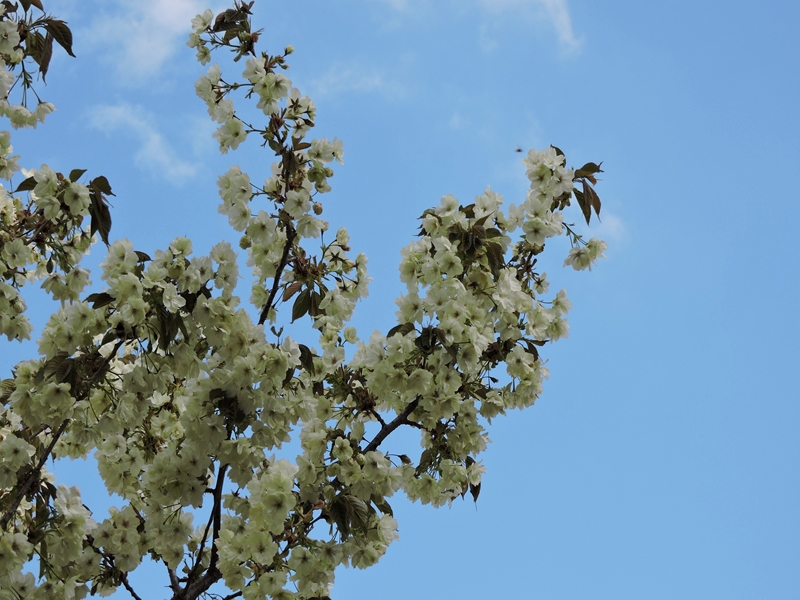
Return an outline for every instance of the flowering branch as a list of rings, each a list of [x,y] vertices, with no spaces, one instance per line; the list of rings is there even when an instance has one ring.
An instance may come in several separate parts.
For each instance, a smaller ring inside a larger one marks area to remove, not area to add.
[[[207,257],[193,255],[191,240],[179,237],[153,257],[135,250],[130,240],[110,240],[109,183],[101,176],[81,185],[82,169],[63,175],[46,166],[30,171],[15,190],[0,197],[0,334],[10,339],[31,337],[20,289],[34,280],[63,305],[46,324],[39,340],[40,359],[20,363],[0,387],[0,500],[7,506],[0,522],[0,589],[17,589],[35,556],[45,568],[38,581],[53,597],[107,594],[122,585],[137,600],[127,578],[147,554],[165,563],[173,600],[196,600],[220,581],[232,592],[226,597],[282,597],[290,585],[297,600],[328,597],[338,566],[371,567],[398,535],[389,499],[401,490],[409,499],[440,507],[469,492],[477,500],[484,468],[477,458],[487,445],[490,419],[536,402],[547,374],[541,349],[568,334],[566,292],[548,295],[549,279],[536,265],[550,239],[565,234],[573,243],[564,265],[590,270],[606,249],[604,241],[583,239],[564,216],[574,198],[587,224],[602,206],[593,187],[600,164],[570,169],[560,149],[531,150],[523,160],[530,187],[521,204],[505,207],[502,198],[488,188],[469,205],[449,195],[422,215],[419,236],[401,252],[400,277],[407,290],[397,301],[397,327],[363,341],[349,323],[358,301],[367,295],[367,257],[352,254],[349,235],[343,227],[329,238],[322,197],[329,189],[333,161],[344,161],[340,140],[310,139],[317,108],[285,76],[292,46],[275,55],[257,51],[260,35],[250,24],[252,2],[234,0],[233,7],[215,16],[209,9],[193,19],[189,44],[206,65],[212,52],[226,47],[244,66],[240,80],[223,76],[219,64],[209,67],[194,86],[218,127],[214,135],[222,153],[235,151],[252,135],[276,157],[264,184],[256,187],[239,167],[232,167],[217,180],[222,212],[237,233],[252,274],[250,305],[259,318],[239,306],[239,257],[227,241],[216,244]],[[76,488],[53,484],[43,468],[58,443],[60,456],[83,457],[93,451],[106,488],[123,499],[122,507],[95,523]],[[11,90],[7,66],[29,55],[44,74],[50,59],[35,50],[38,38],[15,39],[18,23],[3,13],[0,17],[0,92]],[[109,246],[101,267],[104,289],[82,298],[90,274],[78,266],[95,233]],[[379,451],[387,438],[404,424],[419,430],[424,449],[419,458]],[[6,132],[0,132],[0,177],[9,178],[19,169]],[[301,344],[282,333],[287,322],[310,325],[319,341]],[[301,453],[295,462],[268,458],[299,430]],[[37,118],[0,102],[0,112],[16,124],[42,122],[47,106]],[[234,103],[253,100],[267,123],[241,118]],[[64,30],[48,21],[43,27],[67,50],[72,45]],[[210,509],[207,521],[194,527],[195,509]],[[378,433],[367,443],[364,424],[376,421]],[[42,455],[37,440],[46,431],[54,432]],[[39,0],[22,0],[23,13],[41,7]],[[263,325],[269,320],[277,341],[268,343]],[[290,314],[278,313],[292,299]]]

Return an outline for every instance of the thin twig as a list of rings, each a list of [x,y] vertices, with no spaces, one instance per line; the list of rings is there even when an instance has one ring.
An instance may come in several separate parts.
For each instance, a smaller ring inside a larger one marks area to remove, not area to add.
[[[382,427],[386,427],[386,423],[385,421],[377,411],[373,409],[371,409],[367,411],[367,412],[377,419],[376,420],[380,423]]]

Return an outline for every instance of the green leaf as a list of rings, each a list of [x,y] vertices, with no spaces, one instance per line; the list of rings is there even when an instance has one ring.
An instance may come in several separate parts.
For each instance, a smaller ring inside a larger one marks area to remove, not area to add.
[[[590,222],[591,214],[591,204],[587,200],[585,192],[581,192],[574,188],[573,192],[577,200],[587,224],[591,223]],[[586,189],[586,185],[584,181],[584,190]]]
[[[105,334],[100,343],[101,346],[106,344],[118,338],[117,330],[110,330]]]
[[[36,185],[36,181],[34,177],[29,177],[22,182],[20,184],[12,193],[14,193],[33,190]]]
[[[70,357],[67,353],[62,351],[57,353],[56,355],[46,361],[37,373],[35,378],[38,384],[39,383],[55,374],[59,367]]]
[[[5,405],[8,401],[11,395],[16,389],[16,383],[14,379],[4,379],[0,384],[0,404]]]
[[[391,337],[398,333],[403,336],[415,330],[415,326],[414,323],[405,323],[396,326],[389,330],[387,334],[387,338]]]
[[[73,370],[75,359],[67,358],[57,366],[53,373],[53,377],[57,383],[61,383],[68,379]]]
[[[593,188],[589,184],[584,182],[584,194],[587,198],[591,204],[594,209],[599,221],[599,216],[601,207],[601,203],[599,197]]]
[[[112,223],[111,217],[107,202],[103,194],[108,194],[113,195],[107,179],[103,175],[89,181],[91,203],[89,209],[91,220],[91,234],[99,232],[102,240],[107,246],[109,245],[108,236]]]
[[[603,172],[601,168],[602,162],[599,165],[592,162],[590,162],[575,171],[574,176],[575,179],[583,177],[592,177],[596,173]]]
[[[216,400],[224,399],[226,396],[225,390],[220,388],[215,388],[209,391],[209,399],[213,402],[218,401]]]
[[[243,27],[242,29],[238,24],[225,31],[223,38],[223,42],[227,43],[234,38],[237,37],[239,33],[243,31]]]
[[[349,504],[345,501],[343,496],[337,496],[328,506],[328,514],[338,530],[342,540],[348,536],[350,532],[350,515]]]
[[[47,19],[45,22],[46,29],[70,56],[75,57],[75,56],[72,50],[72,44],[73,40],[71,31],[64,21],[56,19]]]
[[[415,346],[426,355],[432,354],[437,344],[438,338],[436,328],[429,326],[424,328],[423,328],[420,334],[415,340]]]
[[[115,196],[112,191],[110,184],[105,176],[102,175],[95,178],[90,181],[90,186],[102,193],[108,195]]]
[[[475,387],[470,390],[472,395],[477,398],[485,401],[487,398],[487,389],[482,386],[478,386],[480,387]]]
[[[310,299],[308,312],[310,316],[315,317],[320,314],[319,304],[322,300],[324,296],[320,293],[315,291],[310,292],[309,301]]]
[[[297,297],[292,308],[292,322],[293,322],[305,315],[309,310],[311,306],[311,296],[309,288],[305,288]]]
[[[491,213],[488,214],[482,217],[475,222],[474,227],[483,227],[488,219],[491,215]]]
[[[30,56],[40,67],[40,71],[44,79],[47,69],[47,64],[49,61],[49,56],[45,61],[45,49],[46,43],[45,38],[40,32],[33,30],[29,31],[25,40],[25,49],[27,56]]]
[[[362,500],[352,495],[347,495],[345,498],[352,508],[352,523],[362,530],[368,529],[370,511],[370,507]]]
[[[53,42],[54,38],[49,32],[43,42],[40,59],[38,62],[42,79],[42,81],[46,83],[46,75],[49,69],[49,64],[52,58]]]
[[[281,386],[281,388],[286,388],[286,387],[292,379],[294,375],[295,370],[294,368],[291,368],[287,369],[286,375],[283,380]]]
[[[485,237],[489,239],[490,239],[503,236],[503,233],[499,230],[495,228],[490,228],[485,231]]]
[[[472,496],[475,503],[477,503],[478,498],[481,490],[481,483],[479,483],[475,485],[471,484],[469,486],[469,490]]]
[[[302,287],[303,283],[299,281],[297,281],[288,286],[285,290],[283,296],[283,300],[285,303],[289,299]],[[275,335],[278,336],[277,332]]]
[[[141,263],[149,261],[153,260],[152,259],[149,255],[143,252],[139,251],[134,251],[134,252],[137,256],[138,260],[137,262]]]
[[[90,294],[84,301],[93,303],[92,308],[96,309],[101,308],[110,304],[114,301],[114,297],[109,294],[104,292]]]
[[[110,212],[107,205],[102,201],[94,201],[90,206],[91,223],[90,234],[99,233],[103,242],[108,246],[110,245],[108,236],[111,228],[111,219]]]
[[[87,169],[74,169],[70,171],[69,175],[69,179],[71,182],[75,182],[86,173]]]
[[[299,344],[300,356],[300,360],[301,366],[305,369],[311,374],[315,374],[315,367],[313,361],[314,355],[308,347],[302,344]]]
[[[384,497],[374,494],[370,497],[372,502],[380,511],[380,512],[386,515],[393,516],[393,511],[390,505]]]
[[[534,356],[537,361],[540,357],[537,347],[533,340],[524,339],[520,340],[526,345],[526,352]]]
[[[226,31],[235,27],[240,27],[246,30],[248,10],[227,9],[216,17],[215,22],[210,32],[215,32]]]
[[[499,272],[505,265],[504,254],[502,246],[495,242],[488,242],[486,245],[486,254],[489,266],[495,278],[499,277]]]
[[[427,471],[433,464],[436,454],[432,448],[429,448],[422,452],[419,463],[416,469],[416,474],[419,475]]]
[[[182,325],[182,319],[179,314],[170,313],[163,305],[159,304],[156,307],[158,339],[158,346],[161,350],[166,352]]]

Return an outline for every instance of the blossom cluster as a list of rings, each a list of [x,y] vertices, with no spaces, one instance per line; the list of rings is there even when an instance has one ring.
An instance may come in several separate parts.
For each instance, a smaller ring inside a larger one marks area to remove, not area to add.
[[[238,1],[219,16],[207,11],[193,19],[189,42],[201,64],[209,64],[212,51],[228,47],[245,60],[241,78],[227,82],[218,63],[208,67],[194,88],[219,127],[214,135],[223,154],[237,150],[254,133],[275,153],[276,161],[259,185],[237,165],[218,177],[219,209],[237,234],[249,268],[250,306],[240,306],[238,253],[223,240],[206,256],[194,256],[191,240],[180,237],[151,257],[126,240],[109,241],[103,196],[112,192],[103,177],[81,185],[82,171],[63,176],[46,166],[23,173],[27,179],[13,192],[0,193],[0,331],[10,339],[30,336],[20,288],[35,279],[62,305],[41,331],[38,358],[19,363],[0,389],[0,598],[80,597],[131,586],[127,577],[147,555],[166,564],[173,598],[197,598],[218,581],[246,599],[329,597],[338,565],[366,568],[376,563],[399,534],[389,500],[396,493],[439,507],[470,493],[477,501],[484,467],[478,458],[489,442],[487,428],[493,418],[536,402],[548,373],[540,349],[567,335],[570,303],[564,290],[549,296],[549,280],[535,266],[549,239],[566,234],[574,244],[565,264],[589,269],[607,247],[598,239],[583,243],[564,220],[575,180],[597,171],[566,169],[564,154],[554,148],[530,152],[524,160],[530,188],[522,204],[505,207],[501,196],[488,188],[466,206],[450,195],[423,215],[419,237],[401,251],[400,277],[407,290],[397,301],[397,327],[362,340],[349,322],[369,283],[365,255],[352,253],[347,229],[330,232],[320,197],[331,189],[332,162],[344,160],[341,140],[306,139],[315,126],[316,108],[284,75],[291,46],[275,56],[256,52],[248,3]],[[123,504],[98,522],[83,505],[78,489],[59,484],[43,467],[48,457],[84,458],[93,453],[105,485]],[[78,265],[97,231],[109,246],[100,276],[105,288],[82,298],[89,274]],[[290,322],[308,323],[318,339],[313,348],[282,333]],[[266,117],[264,126],[246,123],[235,105],[242,93]],[[6,133],[0,134],[0,174],[11,176],[18,168]],[[403,427],[419,431],[422,451],[398,446],[392,434]],[[300,438],[299,456],[275,458],[293,434]],[[40,578],[26,572],[33,556],[44,566]]]

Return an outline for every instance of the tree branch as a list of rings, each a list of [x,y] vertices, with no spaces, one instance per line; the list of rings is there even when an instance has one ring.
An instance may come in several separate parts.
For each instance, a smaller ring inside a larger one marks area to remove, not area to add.
[[[39,477],[40,472],[50,455],[56,443],[64,432],[70,419],[65,419],[61,425],[35,467],[29,474],[9,507],[0,519],[0,531],[4,530],[13,516],[22,500],[28,492],[36,479]],[[116,344],[114,350],[103,360],[102,364],[86,384],[87,394],[91,387],[105,371],[112,358],[122,345],[123,341],[119,340]]]
[[[122,573],[120,579],[123,585],[135,600],[142,600],[141,596],[138,596],[131,586],[129,582],[127,577],[127,573]]]
[[[191,583],[201,569],[203,552],[204,552],[209,533],[212,527],[216,522],[216,518],[218,513],[217,508],[219,506],[221,511],[221,495],[222,483],[224,480],[224,467],[221,466],[218,475],[218,479],[214,489],[210,491],[214,498],[214,504],[210,513],[208,521],[202,538],[194,567],[187,577],[187,581]],[[214,539],[216,539],[217,530],[214,535]]]
[[[170,581],[170,587],[173,591],[173,596],[177,595],[180,591],[180,583],[178,579],[177,575],[174,569],[169,568],[165,562],[165,566],[167,566],[168,573]]]
[[[23,499],[37,478],[59,438],[63,433],[70,419],[65,419],[61,425],[35,467],[29,474],[9,507],[4,513],[2,519],[0,519],[0,531],[5,530],[8,523],[12,518]]]
[[[222,492],[225,475],[229,465],[225,464],[220,467],[217,484],[214,493],[213,520],[213,532],[211,556],[209,571],[216,570],[216,566],[219,556],[216,544],[221,526]]]
[[[174,595],[175,600],[194,600],[207,591],[211,586],[222,578],[222,574],[216,565],[219,558],[218,550],[216,546],[221,526],[222,494],[225,476],[229,465],[225,464],[220,467],[216,484],[214,490],[214,500],[211,519],[213,526],[210,566],[200,579],[193,581],[189,580],[182,592]],[[198,556],[198,564],[199,566],[202,551]]]
[[[407,418],[416,408],[422,398],[418,395],[397,417],[383,427],[363,451],[364,453],[376,450],[383,441],[395,430],[401,425],[410,423]]]
[[[258,322],[259,325],[263,324],[268,317],[269,312],[272,307],[280,285],[280,280],[282,272],[288,263],[289,255],[293,243],[296,236],[296,232],[291,224],[287,224],[287,239],[284,247],[282,256],[274,277],[273,284],[267,303],[262,311],[261,315]]]
[[[208,570],[200,579],[191,584],[187,585],[185,589],[181,593],[174,596],[175,600],[195,600],[202,594],[208,590],[211,586],[222,578],[222,573],[215,567]]]

